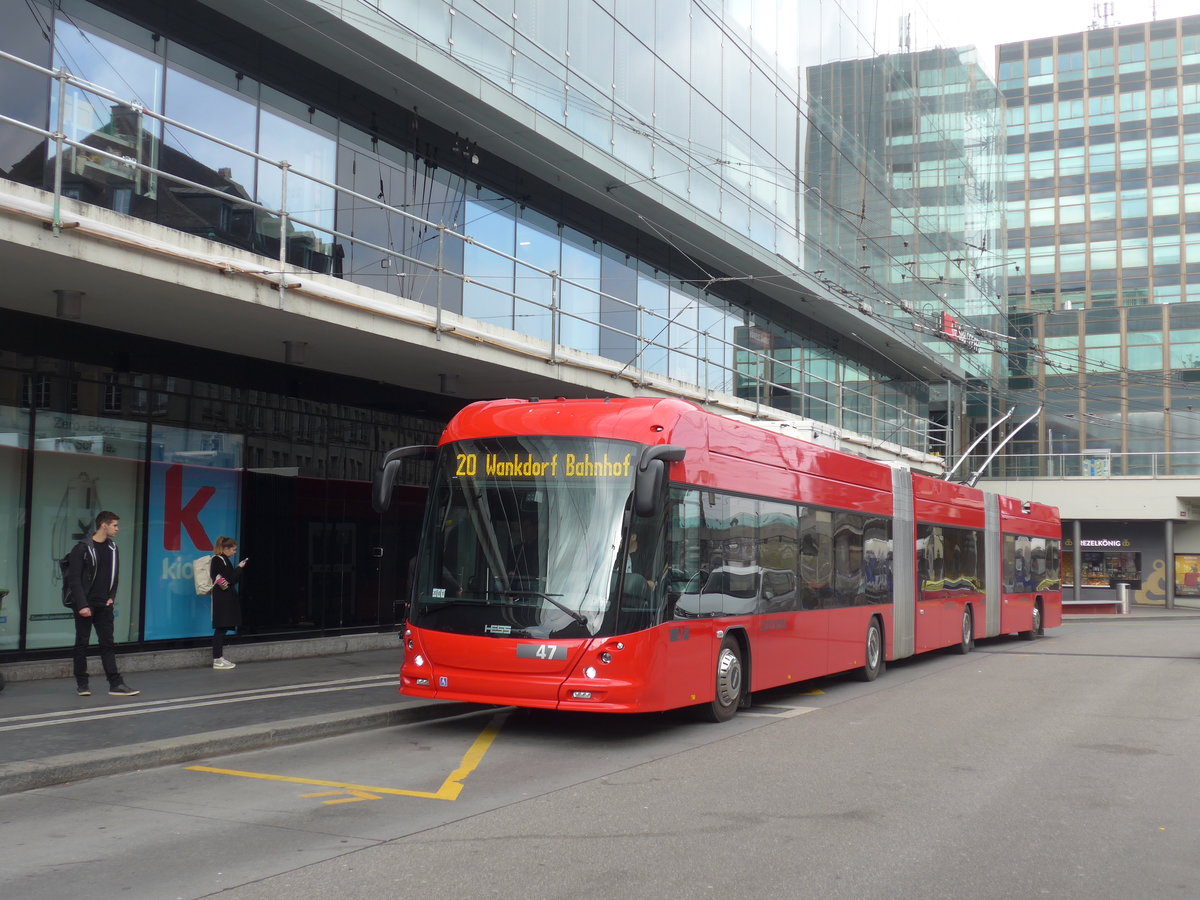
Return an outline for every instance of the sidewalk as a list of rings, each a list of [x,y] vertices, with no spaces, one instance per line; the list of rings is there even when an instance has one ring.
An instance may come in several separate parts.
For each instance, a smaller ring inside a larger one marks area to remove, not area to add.
[[[1195,619],[1200,618],[1200,608],[1179,607],[1172,609],[1167,609],[1163,606],[1131,604],[1129,614],[1108,613],[1104,614],[1092,613],[1071,613],[1064,607],[1063,616],[1064,626],[1072,622],[1089,621],[1107,621],[1111,620],[1126,621],[1152,619]]]
[[[155,660],[153,653],[117,654],[123,678],[141,694],[131,698],[110,696],[97,659],[90,660],[92,697],[77,697],[73,676],[8,681],[0,696],[0,795],[75,780],[185,762],[207,757],[454,714],[473,707],[402,697],[397,689],[402,650],[396,634],[325,639],[321,642],[279,642],[308,655],[284,659],[289,647],[276,644],[229,646],[226,654],[238,664],[234,670],[212,670],[210,650],[168,651]],[[183,661],[188,667],[155,667]]]

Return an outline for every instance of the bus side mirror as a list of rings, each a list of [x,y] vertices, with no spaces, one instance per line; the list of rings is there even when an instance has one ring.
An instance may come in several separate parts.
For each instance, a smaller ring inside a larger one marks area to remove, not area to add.
[[[645,449],[640,457],[635,475],[634,494],[634,513],[640,517],[653,517],[658,511],[667,472],[666,466],[667,462],[682,460],[686,452],[684,448],[672,445],[655,445]]]
[[[384,456],[372,479],[371,498],[372,507],[378,513],[383,513],[389,508],[396,475],[404,459],[411,458],[434,459],[438,448],[434,445],[414,445],[393,449]]]

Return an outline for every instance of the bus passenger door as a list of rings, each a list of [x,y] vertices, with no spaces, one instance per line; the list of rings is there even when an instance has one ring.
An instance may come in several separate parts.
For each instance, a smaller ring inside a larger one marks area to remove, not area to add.
[[[912,477],[908,470],[893,469],[893,512],[891,544],[892,548],[892,616],[891,631],[887,641],[891,649],[891,660],[910,656],[914,653],[916,600],[919,596],[922,565],[917,564],[924,547],[918,540],[918,532],[915,522]]]

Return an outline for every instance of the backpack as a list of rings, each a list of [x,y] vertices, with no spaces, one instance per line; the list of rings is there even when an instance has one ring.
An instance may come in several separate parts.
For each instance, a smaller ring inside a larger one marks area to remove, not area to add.
[[[77,548],[83,546],[84,542],[82,540],[58,561],[62,584],[62,600],[63,606],[70,609],[74,609],[73,605],[70,598],[70,592],[67,577],[69,566],[69,559],[72,552]],[[96,576],[96,571],[93,565],[92,581],[93,583]],[[83,552],[88,552],[88,548],[84,547]],[[91,582],[89,582],[88,590],[90,590]]]
[[[213,557],[211,553],[198,558],[192,563],[195,592],[199,596],[211,594],[214,586],[211,576],[211,564]]]

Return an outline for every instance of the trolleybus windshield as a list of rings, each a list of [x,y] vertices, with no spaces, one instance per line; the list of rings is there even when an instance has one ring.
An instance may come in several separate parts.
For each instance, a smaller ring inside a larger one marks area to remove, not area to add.
[[[610,632],[616,625],[610,599],[621,544],[623,516],[632,491],[640,444],[615,440],[534,436],[467,440],[444,445],[439,452],[418,559],[410,621],[421,628],[455,633],[501,637],[588,637]]]

